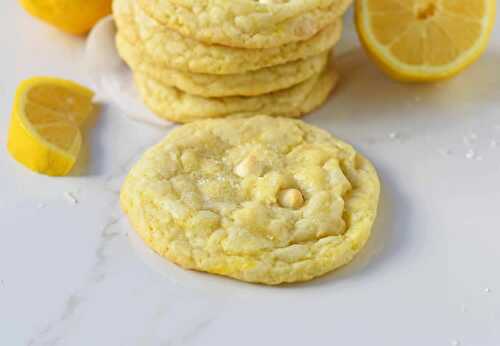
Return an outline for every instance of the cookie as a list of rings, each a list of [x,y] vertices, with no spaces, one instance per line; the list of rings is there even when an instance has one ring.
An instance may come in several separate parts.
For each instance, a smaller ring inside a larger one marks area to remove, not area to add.
[[[185,72],[167,67],[153,61],[144,51],[140,44],[132,44],[119,34],[117,40],[117,47],[120,55],[134,71],[153,77],[165,85],[178,88],[180,90],[189,94],[205,97],[252,96],[265,94],[292,87],[310,78],[323,70],[328,61],[328,52],[309,58],[245,73],[229,75],[215,75]]]
[[[176,88],[165,85],[151,77],[139,73],[135,73],[136,84],[143,99],[148,107],[158,116],[175,122],[185,123],[208,118],[224,117],[237,114],[248,116],[265,113],[274,116],[281,116],[298,117],[310,112],[321,105],[327,99],[337,82],[338,74],[328,65],[324,71],[293,87],[275,92],[251,97],[236,96],[217,98],[207,98],[188,94]]]
[[[136,3],[130,3],[130,0],[116,0],[114,4],[114,15],[120,33],[126,36],[130,43],[142,45],[149,56],[155,61],[171,68],[187,72],[211,74],[238,74],[257,70],[315,56],[330,50],[339,40],[342,30],[342,22],[339,20],[329,25],[309,40],[292,43],[276,48],[258,49],[254,50],[206,44],[181,35],[174,31],[166,29],[160,24],[143,13],[138,7]],[[133,26],[139,33],[139,40],[134,42]],[[133,23],[141,23],[139,26]]]
[[[146,152],[129,174],[121,190],[121,204],[131,223],[144,242],[160,255],[185,268],[222,275],[245,281],[272,285],[311,280],[350,262],[363,247],[368,239],[376,216],[380,189],[377,174],[372,165],[349,145],[333,137],[329,133],[298,120],[257,116],[249,118],[214,119],[197,122],[174,129],[163,141]]]
[[[131,0],[113,0],[112,5],[113,18],[115,22],[118,32],[130,42],[134,44],[140,44],[141,39],[138,32],[135,21],[135,10],[136,3]]]
[[[229,46],[254,49],[278,47],[293,42],[308,40],[328,25],[339,19],[350,5],[352,0],[291,1],[287,0],[269,1],[254,1],[246,0],[242,1],[176,0],[139,0],[138,3],[145,12],[166,27],[173,29],[185,36],[210,44],[219,44]]]

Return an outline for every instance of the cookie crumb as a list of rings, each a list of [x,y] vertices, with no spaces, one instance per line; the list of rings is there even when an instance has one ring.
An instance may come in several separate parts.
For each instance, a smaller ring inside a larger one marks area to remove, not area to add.
[[[476,142],[479,137],[480,136],[476,135],[478,134],[473,132],[473,133],[464,136],[464,142],[466,145],[470,145]]]
[[[400,134],[396,132],[391,132],[390,134],[389,132],[389,137],[391,140],[395,140],[400,139]]]
[[[79,202],[75,195],[73,193],[69,192],[65,192],[64,195],[67,200],[73,205],[77,205]]]
[[[473,159],[476,155],[475,151],[471,149],[467,151],[465,155],[466,158],[469,159]]]
[[[437,151],[443,156],[450,156],[454,153],[453,152],[451,149],[444,148],[440,149]]]

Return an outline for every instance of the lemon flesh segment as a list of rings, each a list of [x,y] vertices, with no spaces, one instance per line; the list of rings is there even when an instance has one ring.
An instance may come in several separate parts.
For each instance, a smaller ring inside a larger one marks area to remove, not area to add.
[[[356,24],[359,36],[368,53],[383,70],[396,79],[406,81],[434,81],[448,78],[456,75],[478,59],[487,47],[496,18],[496,0],[358,0],[356,6]]]
[[[42,20],[52,25],[65,32],[78,35],[87,33],[95,24],[98,20],[107,15],[111,14],[111,6],[112,0],[18,0],[25,10],[33,16]]]
[[[52,176],[64,176],[70,172],[77,160],[82,144],[82,137],[79,127],[93,111],[92,99],[94,94],[91,90],[72,82],[53,78],[41,77],[24,81],[19,87],[16,93],[9,132],[8,143],[8,149],[10,153],[19,163],[36,172]]]

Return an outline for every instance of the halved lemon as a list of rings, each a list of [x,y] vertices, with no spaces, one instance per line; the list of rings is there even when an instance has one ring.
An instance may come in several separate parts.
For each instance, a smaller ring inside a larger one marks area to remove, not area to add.
[[[356,25],[361,40],[368,53],[382,69],[398,80],[409,81],[434,81],[448,78],[457,74],[478,59],[487,46],[494,25],[496,13],[496,0],[356,0]]]
[[[8,149],[10,153],[17,161],[33,171],[50,176],[63,176],[69,173],[77,160],[82,144],[82,137],[79,127],[93,111],[92,99],[94,95],[92,91],[80,85],[70,81],[47,77],[37,77],[22,82],[16,92],[8,138]]]

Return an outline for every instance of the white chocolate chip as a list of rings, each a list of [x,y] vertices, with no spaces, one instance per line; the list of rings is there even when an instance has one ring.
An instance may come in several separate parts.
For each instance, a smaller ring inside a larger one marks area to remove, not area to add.
[[[284,207],[289,208],[297,209],[302,207],[304,204],[304,199],[302,193],[297,189],[288,189],[280,191],[278,198],[279,204]]]
[[[258,161],[255,155],[251,154],[253,155],[250,155],[236,166],[234,169],[234,173],[240,177],[244,178],[250,175],[255,175],[259,176],[262,172],[262,166]]]
[[[475,158],[476,154],[474,150],[471,149],[467,151],[465,155],[465,156],[467,159],[471,159]]]

